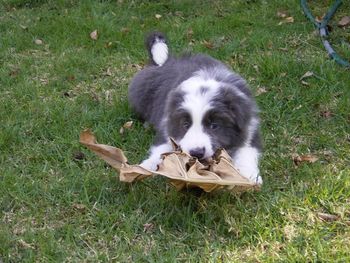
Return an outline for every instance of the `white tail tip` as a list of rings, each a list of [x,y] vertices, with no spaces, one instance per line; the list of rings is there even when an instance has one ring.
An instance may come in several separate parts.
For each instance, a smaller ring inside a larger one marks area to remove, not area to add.
[[[161,66],[165,63],[168,58],[168,47],[164,40],[160,39],[157,37],[156,36],[154,44],[152,45],[151,52],[153,61],[158,65]]]

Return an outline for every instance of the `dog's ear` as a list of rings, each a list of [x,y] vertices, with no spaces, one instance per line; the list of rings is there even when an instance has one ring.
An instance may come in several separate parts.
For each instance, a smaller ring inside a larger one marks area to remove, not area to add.
[[[231,88],[226,88],[228,89],[224,89],[224,93],[222,97],[224,98],[224,101],[223,101],[226,106],[229,115],[232,119],[232,121],[240,132],[246,129],[246,125],[251,117],[251,105],[250,105],[248,100],[245,99],[240,96]]]

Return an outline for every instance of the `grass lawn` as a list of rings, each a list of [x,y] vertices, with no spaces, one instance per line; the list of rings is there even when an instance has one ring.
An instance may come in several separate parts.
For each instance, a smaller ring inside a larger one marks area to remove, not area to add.
[[[0,6],[0,262],[350,262],[350,70],[339,66],[329,59],[311,23],[304,17],[298,1],[289,0],[155,1],[2,0]],[[119,182],[116,172],[79,143],[79,133],[85,128],[91,128],[100,142],[123,148],[132,163],[140,162],[146,155],[154,134],[135,118],[127,103],[127,89],[130,79],[148,60],[143,44],[144,33],[156,29],[166,32],[170,40],[172,50],[177,53],[186,50],[206,53],[223,61],[247,79],[261,109],[262,127],[265,150],[260,166],[264,184],[261,191],[236,195],[225,192],[210,193],[176,192],[164,179],[157,178],[130,185]],[[339,29],[336,24],[342,16],[349,15],[350,1],[345,1],[332,21],[332,44],[343,56],[350,60],[350,27]],[[310,3],[315,14],[321,16],[333,1],[317,0]],[[310,154],[318,158],[316,162],[295,164],[292,157]],[[120,135],[119,128],[128,120],[134,120],[134,127]],[[313,76],[300,80],[307,71],[313,72]],[[99,33],[96,41],[89,34],[95,30]]]

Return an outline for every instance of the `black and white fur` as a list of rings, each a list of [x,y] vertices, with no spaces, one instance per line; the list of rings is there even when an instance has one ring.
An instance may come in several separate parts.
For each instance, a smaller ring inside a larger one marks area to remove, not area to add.
[[[200,159],[210,158],[218,148],[223,148],[231,155],[235,167],[239,169],[240,173],[251,180],[261,184],[262,180],[259,174],[258,163],[261,150],[258,109],[245,80],[235,73],[222,63],[208,56],[200,54],[196,55],[184,55],[178,58],[169,56],[167,42],[163,34],[157,32],[152,34],[145,40],[151,60],[151,64],[136,74],[129,87],[129,101],[132,107],[142,120],[146,121],[153,125],[156,131],[155,144],[151,147],[149,157],[140,164],[149,170],[156,170],[158,165],[161,161],[161,154],[173,150],[168,137],[173,137],[183,150]]]

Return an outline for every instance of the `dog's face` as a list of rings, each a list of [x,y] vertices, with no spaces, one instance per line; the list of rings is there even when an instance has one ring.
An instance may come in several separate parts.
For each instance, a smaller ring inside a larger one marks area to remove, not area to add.
[[[249,105],[247,96],[227,84],[221,83],[212,79],[206,80],[200,77],[196,76],[185,81],[175,90],[170,95],[167,102],[167,131],[169,136],[174,138],[183,150],[200,159],[204,159],[212,156],[217,149],[224,148],[228,151],[242,145],[245,139],[247,124],[250,117]]]

